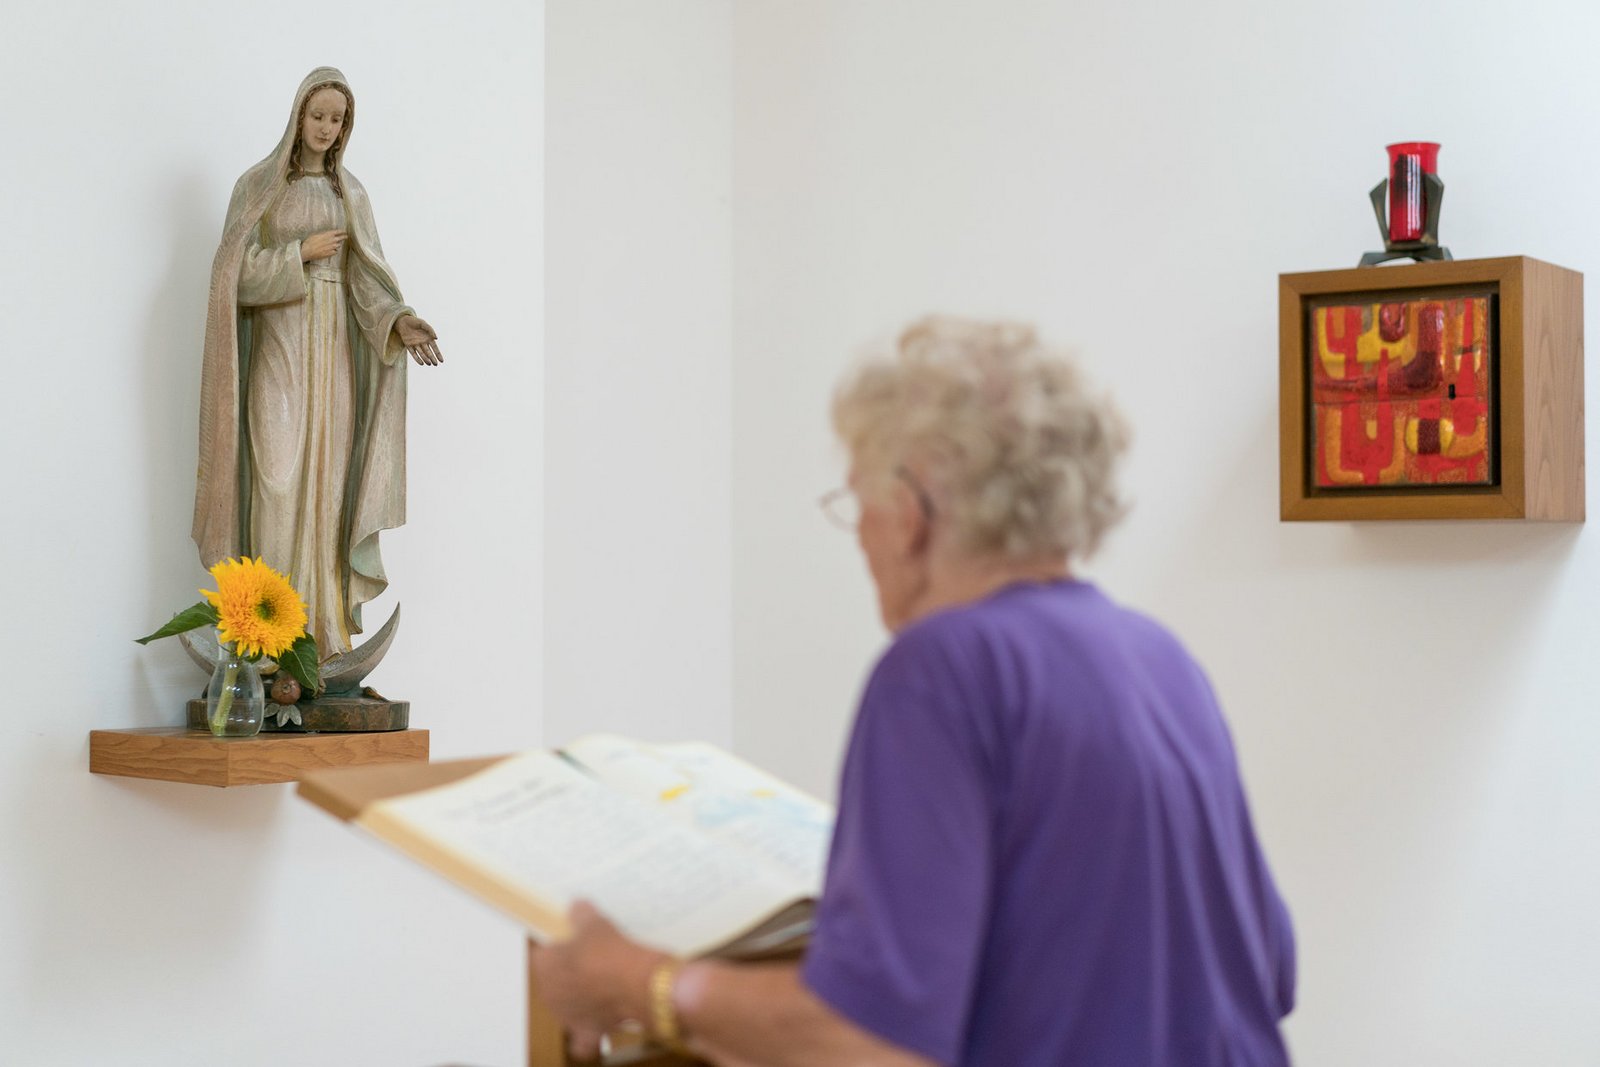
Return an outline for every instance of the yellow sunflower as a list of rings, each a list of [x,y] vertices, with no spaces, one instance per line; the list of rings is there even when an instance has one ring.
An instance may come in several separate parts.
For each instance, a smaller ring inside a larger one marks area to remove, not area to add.
[[[277,658],[290,649],[305,632],[307,613],[304,603],[286,577],[257,559],[244,558],[223,560],[209,570],[218,585],[217,592],[200,590],[218,612],[219,641],[232,644],[239,654],[253,659],[262,655]]]

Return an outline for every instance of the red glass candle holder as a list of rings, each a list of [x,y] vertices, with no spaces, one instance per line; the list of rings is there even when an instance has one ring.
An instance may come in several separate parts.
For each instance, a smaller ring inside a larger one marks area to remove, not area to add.
[[[1436,174],[1439,144],[1428,142],[1402,142],[1386,146],[1389,158],[1390,174],[1388,194],[1388,234],[1391,242],[1412,242],[1422,239],[1426,209],[1423,174]]]

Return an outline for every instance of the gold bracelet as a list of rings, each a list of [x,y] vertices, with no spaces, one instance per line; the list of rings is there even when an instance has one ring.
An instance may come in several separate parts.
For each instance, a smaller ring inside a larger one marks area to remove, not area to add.
[[[682,961],[669,958],[657,964],[650,976],[648,989],[649,995],[651,1026],[655,1039],[673,1052],[686,1053],[688,1049],[684,1041],[680,1021],[674,1001],[674,989],[677,978],[684,965]]]

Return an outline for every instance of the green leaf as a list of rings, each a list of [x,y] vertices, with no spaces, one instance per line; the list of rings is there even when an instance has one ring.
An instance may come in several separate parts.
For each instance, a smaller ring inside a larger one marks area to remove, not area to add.
[[[168,622],[159,629],[146,637],[136,639],[137,643],[146,644],[158,639],[178,634],[209,625],[217,625],[219,618],[216,609],[208,602],[202,601],[179,612]]]
[[[291,648],[277,659],[280,667],[288,671],[300,684],[306,696],[311,696],[320,690],[319,658],[317,646],[313,637],[307,634],[297,639]]]

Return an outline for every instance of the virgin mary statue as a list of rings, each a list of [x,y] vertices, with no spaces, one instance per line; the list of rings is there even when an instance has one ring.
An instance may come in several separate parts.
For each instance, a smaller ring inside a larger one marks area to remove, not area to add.
[[[202,374],[199,455],[193,534],[204,566],[235,555],[257,556],[286,574],[307,603],[310,629],[324,657],[348,651],[361,626],[361,607],[388,585],[379,553],[379,532],[404,524],[406,351],[425,366],[441,362],[434,333],[407,305],[382,251],[366,190],[341,162],[353,127],[353,97],[344,75],[324,66],[307,75],[296,94],[283,137],[271,154],[244,173],[234,187],[211,277]]]

